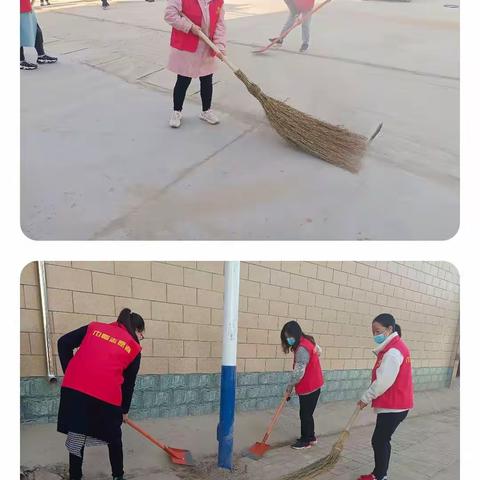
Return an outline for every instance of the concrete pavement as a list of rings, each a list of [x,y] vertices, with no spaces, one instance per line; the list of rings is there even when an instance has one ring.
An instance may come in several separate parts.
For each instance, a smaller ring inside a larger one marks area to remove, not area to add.
[[[319,405],[315,415],[319,443],[317,447],[301,452],[294,451],[287,446],[295,438],[299,425],[297,408],[290,406],[283,412],[271,438],[272,449],[258,462],[244,457],[245,449],[261,438],[273,411],[240,412],[236,414],[235,431],[235,470],[231,472],[217,471],[215,455],[217,446],[215,434],[218,414],[189,417],[164,418],[140,422],[145,429],[172,446],[190,449],[196,461],[195,469],[172,466],[165,454],[149,444],[135,432],[125,426],[123,438],[127,479],[153,480],[159,478],[173,480],[185,479],[194,480],[218,479],[247,480],[255,479],[270,480],[278,479],[282,475],[299,469],[318,460],[327,454],[354,408],[353,402],[334,402]],[[394,437],[390,479],[427,480],[459,480],[459,392],[457,388],[417,393],[416,406]],[[55,433],[55,425],[21,425],[21,465],[26,469],[64,473],[66,457],[64,444],[65,436]],[[372,467],[372,456],[370,441],[375,417],[369,408],[363,412],[346,445],[341,459],[333,471],[318,478],[326,479],[354,480],[361,474],[370,472]],[[101,446],[87,449],[84,473],[86,479],[107,479],[109,469],[106,449]]]
[[[365,157],[361,172],[356,176],[304,154],[285,144],[270,128],[258,103],[226,68],[219,67],[213,100],[223,123],[215,128],[198,122],[199,94],[194,81],[185,108],[185,123],[178,132],[167,128],[174,76],[166,70],[169,30],[162,18],[164,2],[116,2],[107,12],[92,4],[40,10],[39,19],[46,36],[48,52],[60,55],[60,63],[22,74],[22,229],[34,239],[442,239],[455,234],[459,217],[459,10],[443,8],[443,1],[429,0],[405,3],[335,0],[314,17],[312,44],[307,55],[298,54],[299,32],[293,32],[282,49],[263,56],[251,55],[252,46],[264,43],[267,37],[275,34],[285,19],[284,3],[274,0],[255,2],[227,0],[229,54],[264,91],[328,122],[340,124],[368,136],[382,120],[385,127]]]

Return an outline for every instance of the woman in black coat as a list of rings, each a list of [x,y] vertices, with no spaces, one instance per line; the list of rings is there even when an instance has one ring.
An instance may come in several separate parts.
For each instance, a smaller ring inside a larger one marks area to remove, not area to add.
[[[141,360],[141,349],[140,344],[145,326],[143,317],[127,309],[123,309],[116,322],[109,324],[94,322],[64,335],[58,341],[58,353],[65,376],[62,384],[57,429],[61,433],[67,434],[66,446],[69,452],[69,464],[70,480],[81,480],[84,447],[99,445],[108,445],[113,480],[124,480],[121,424],[127,417]]]

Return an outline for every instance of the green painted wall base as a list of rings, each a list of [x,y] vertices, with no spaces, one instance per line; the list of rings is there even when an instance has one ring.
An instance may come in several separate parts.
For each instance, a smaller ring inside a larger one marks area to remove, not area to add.
[[[187,374],[181,375],[171,374],[169,375],[144,375],[138,377],[130,415],[137,419],[209,414],[218,411],[220,378],[220,374]],[[239,373],[237,379],[237,397],[236,406],[238,411],[259,410],[276,407],[289,379],[289,372],[272,372],[270,373]],[[24,377],[20,381],[21,399],[21,423],[48,423],[55,422],[58,408],[60,384],[50,385],[45,378],[33,377]],[[357,400],[370,383],[371,370],[343,370],[341,371],[324,371],[325,383],[320,399],[322,403],[344,400]],[[451,368],[414,368],[415,391],[440,389],[448,386],[452,372]],[[299,402],[294,396],[293,403]]]

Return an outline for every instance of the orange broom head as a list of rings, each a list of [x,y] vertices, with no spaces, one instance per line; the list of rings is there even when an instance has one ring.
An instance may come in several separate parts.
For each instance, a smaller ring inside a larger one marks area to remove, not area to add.
[[[169,447],[167,447],[166,450],[170,457],[170,459],[173,463],[181,465],[193,466],[195,464],[191,452],[187,450]]]
[[[263,457],[268,450],[270,449],[270,445],[260,442],[256,442],[255,444],[250,447],[246,456],[255,460],[257,460]]]

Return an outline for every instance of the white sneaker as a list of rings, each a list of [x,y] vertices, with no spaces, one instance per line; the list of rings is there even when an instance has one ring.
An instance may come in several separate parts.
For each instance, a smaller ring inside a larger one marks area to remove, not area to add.
[[[182,112],[180,111],[173,111],[170,119],[169,124],[172,128],[178,128],[181,126]]]
[[[200,115],[200,118],[205,121],[212,125],[218,124],[219,123],[219,119],[215,113],[210,109],[206,111],[202,111]]]

